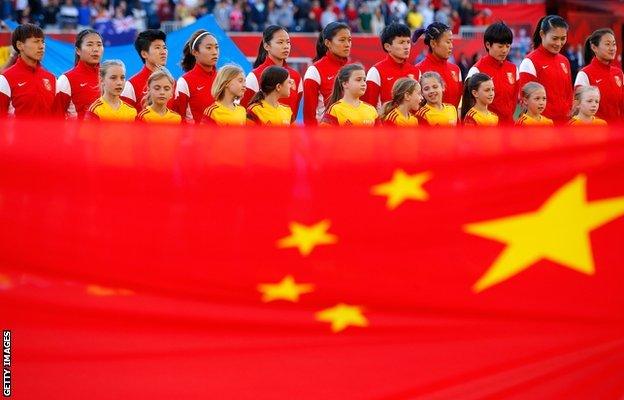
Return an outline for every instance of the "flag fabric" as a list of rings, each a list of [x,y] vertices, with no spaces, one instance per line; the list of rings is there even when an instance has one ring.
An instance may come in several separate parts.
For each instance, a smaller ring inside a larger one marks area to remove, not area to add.
[[[0,132],[0,328],[10,331],[10,385],[13,399],[198,399],[622,399],[624,391],[624,135],[618,127],[358,129],[260,129],[172,126],[74,123],[29,121],[2,121]]]

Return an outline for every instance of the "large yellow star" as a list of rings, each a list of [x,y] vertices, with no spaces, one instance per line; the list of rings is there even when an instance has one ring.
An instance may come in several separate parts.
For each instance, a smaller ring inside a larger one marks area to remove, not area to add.
[[[331,323],[331,328],[333,332],[338,332],[343,330],[350,326],[355,326],[364,327],[368,326],[368,320],[363,314],[361,307],[349,305],[342,303],[336,304],[336,306],[322,310],[316,313],[315,316],[318,321],[327,322]]]
[[[263,294],[262,299],[263,302],[270,302],[276,300],[284,300],[293,302],[297,302],[301,294],[309,293],[313,291],[314,287],[312,284],[297,284],[291,275],[287,275],[278,284],[269,284],[267,283],[258,285],[258,290]]]
[[[589,202],[586,199],[586,176],[579,175],[560,188],[536,211],[493,220],[469,224],[464,227],[467,232],[487,238],[506,243],[506,247],[488,270],[473,286],[473,290],[478,292],[509,279],[542,259],[547,259],[579,272],[589,275],[594,274],[594,264],[589,232],[619,217],[624,215],[624,196]]]
[[[292,233],[288,236],[278,240],[277,245],[280,248],[284,248],[297,247],[300,253],[304,256],[308,256],[317,245],[335,244],[338,240],[337,236],[327,232],[330,226],[330,220],[324,220],[310,226],[304,225],[297,222],[293,222],[289,224],[289,228]]]
[[[423,189],[423,184],[430,180],[432,176],[431,172],[426,172],[410,175],[401,169],[397,169],[394,173],[391,181],[379,184],[372,187],[371,191],[373,195],[387,196],[386,206],[391,210],[396,208],[407,200],[417,200],[424,201],[428,199],[428,193]]]

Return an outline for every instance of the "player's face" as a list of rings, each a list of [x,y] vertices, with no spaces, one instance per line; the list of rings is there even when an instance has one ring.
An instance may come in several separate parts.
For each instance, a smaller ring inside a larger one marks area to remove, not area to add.
[[[347,29],[340,29],[331,40],[325,40],[324,42],[329,52],[339,57],[344,58],[348,58],[350,54],[350,51],[352,43],[351,32]]]
[[[452,54],[453,47],[452,36],[452,31],[446,31],[436,40],[432,40],[430,43],[432,50],[433,54],[442,59],[448,59]]]
[[[278,94],[279,98],[286,98],[290,96],[290,93],[294,84],[294,80],[289,77],[282,83],[277,85],[276,90]]]
[[[96,65],[100,63],[104,49],[102,39],[98,34],[93,33],[87,35],[83,40],[79,49],[75,50],[81,61],[88,64],[92,65]]]
[[[264,44],[264,48],[271,57],[278,60],[285,61],[288,57],[290,53],[291,48],[291,44],[290,39],[288,33],[284,30],[280,30],[274,33],[273,37],[268,44],[266,43]]]
[[[615,59],[617,51],[617,46],[615,38],[612,34],[608,33],[602,36],[598,46],[590,45],[594,53],[599,60],[608,61],[612,61]]]
[[[495,94],[493,80],[487,80],[489,81],[482,82],[479,86],[477,90],[472,91],[473,96],[480,102],[483,104],[489,105],[493,102]]]
[[[592,91],[582,94],[579,104],[579,113],[588,116],[594,116],[598,110],[600,101],[600,96],[596,91]]]
[[[227,88],[234,97],[238,98],[242,98],[246,89],[245,84],[245,78],[243,74],[239,74],[233,79],[228,83]]]
[[[159,39],[152,41],[147,52],[143,51],[142,53],[146,60],[146,64],[147,64],[153,67],[160,67],[166,65],[167,61],[168,52],[166,44],[163,40]]]
[[[442,104],[443,88],[442,83],[435,78],[425,78],[422,82],[422,93],[426,101],[431,104]]]
[[[505,61],[511,49],[511,44],[495,43],[491,44],[487,42],[486,46],[488,50],[488,54],[498,61]]]
[[[44,38],[30,37],[23,42],[17,41],[17,47],[21,55],[26,58],[37,62],[41,61],[44,55],[45,49],[45,45]]]
[[[546,106],[547,101],[546,92],[542,89],[538,89],[529,95],[527,101],[527,109],[530,113],[535,115],[538,114],[542,114]]]
[[[405,61],[409,58],[411,47],[411,37],[395,37],[390,44],[384,44],[384,49],[390,54],[392,58],[401,62]]]
[[[219,54],[219,46],[216,40],[213,36],[209,35],[205,35],[202,39],[197,50],[193,50],[193,54],[195,57],[197,62],[202,65],[208,67],[212,67],[216,66],[218,60]]]
[[[167,77],[162,77],[158,79],[151,82],[149,86],[149,92],[148,94],[151,99],[153,104],[161,107],[167,104],[167,103],[173,96],[173,84]]]
[[[104,78],[104,92],[111,94],[115,96],[120,96],[123,90],[125,83],[125,74],[124,67],[114,65],[109,67]]]
[[[421,91],[419,86],[417,86],[415,90],[411,93],[406,94],[405,96],[405,100],[408,104],[409,110],[414,111],[418,111],[416,110],[420,109],[423,98]]]
[[[559,27],[555,27],[546,33],[540,30],[540,34],[542,41],[542,45],[545,49],[554,54],[559,53],[565,44],[567,40],[567,29]]]
[[[345,92],[349,92],[352,96],[358,98],[364,95],[367,86],[366,81],[366,76],[364,70],[354,70],[348,80],[344,85]]]

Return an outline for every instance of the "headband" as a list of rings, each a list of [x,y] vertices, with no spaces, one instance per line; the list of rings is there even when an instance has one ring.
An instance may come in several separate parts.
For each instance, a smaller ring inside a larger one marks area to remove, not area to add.
[[[191,50],[194,50],[196,43],[197,45],[198,40],[200,40],[203,36],[208,35],[212,35],[207,31],[206,31],[197,36],[197,37],[193,42],[191,48]]]

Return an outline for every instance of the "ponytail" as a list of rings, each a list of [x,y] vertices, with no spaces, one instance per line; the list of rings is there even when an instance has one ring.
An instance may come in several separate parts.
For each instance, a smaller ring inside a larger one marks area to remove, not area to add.
[[[248,107],[250,107],[254,104],[259,103],[266,98],[266,96],[276,90],[278,84],[282,84],[289,79],[290,79],[288,70],[280,66],[270,66],[262,72],[260,80],[260,88],[254,95],[250,101]]]
[[[548,15],[540,19],[537,24],[532,37],[533,49],[537,49],[542,43],[540,32],[546,33],[555,28],[563,28],[567,30],[569,29],[569,26],[565,20],[561,17],[557,15]]]
[[[346,24],[341,22],[330,22],[320,33],[316,45],[316,57],[312,60],[315,62],[319,60],[326,55],[328,49],[323,41],[327,40],[331,41],[336,35],[339,31],[345,29],[350,31],[350,27]]]
[[[588,36],[584,44],[584,65],[588,65],[595,56],[595,54],[591,47],[592,44],[597,47],[600,43],[601,40],[604,35],[609,34],[613,35],[615,37],[613,30],[608,28],[602,28],[592,32],[590,36]]]
[[[424,42],[428,47],[430,52],[432,50],[431,45],[431,41],[439,39],[446,31],[451,31],[450,27],[442,23],[438,22],[434,22],[429,25],[424,30],[423,28],[415,30],[412,36],[412,43],[415,43],[424,33]]]
[[[334,84],[333,88],[332,93],[329,100],[328,107],[342,99],[344,95],[344,91],[343,84],[349,80],[351,76],[354,71],[360,70],[364,71],[364,67],[360,64],[356,63],[354,64],[349,64],[344,66],[339,70],[334,79]]]
[[[492,78],[486,74],[482,73],[476,73],[469,78],[468,78],[464,87],[462,101],[461,116],[461,120],[463,120],[467,114],[470,109],[476,104],[476,100],[472,92],[474,90],[478,90],[480,86],[483,82],[490,81]]]
[[[277,25],[269,25],[263,32],[262,39],[259,45],[258,54],[253,66],[255,69],[264,63],[268,54],[268,53],[264,47],[265,44],[269,44],[273,37],[276,32],[283,30],[286,30],[282,27]]]

